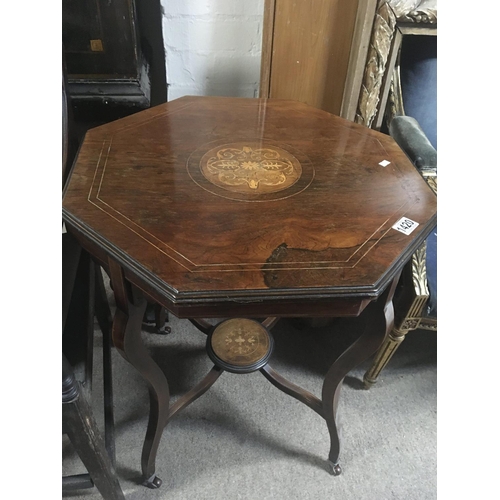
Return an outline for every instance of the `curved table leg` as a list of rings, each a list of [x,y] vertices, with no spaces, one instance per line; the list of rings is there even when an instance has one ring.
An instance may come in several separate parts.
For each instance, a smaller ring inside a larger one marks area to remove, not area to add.
[[[162,482],[155,474],[155,464],[157,452],[163,431],[168,422],[170,393],[167,380],[163,372],[150,356],[142,341],[141,332],[142,322],[147,303],[145,298],[135,289],[129,294],[120,268],[114,263],[110,267],[117,307],[113,324],[113,341],[120,354],[137,370],[148,385],[150,400],[150,410],[147,430],[141,458],[141,467],[145,486],[154,489],[160,487]],[[128,299],[131,294],[132,299]]]
[[[207,336],[210,332],[214,327],[215,326],[203,319],[189,319],[189,321],[203,333]]]
[[[330,444],[329,461],[332,467],[332,475],[338,475],[342,472],[339,464],[340,442],[337,425],[337,410],[343,379],[350,371],[364,361],[377,350],[392,327],[394,319],[392,300],[397,282],[397,277],[385,293],[376,301],[371,303],[363,314],[366,314],[366,325],[362,334],[351,346],[338,357],[329,370],[324,381],[322,391],[322,400],[324,416],[327,423],[330,436]]]

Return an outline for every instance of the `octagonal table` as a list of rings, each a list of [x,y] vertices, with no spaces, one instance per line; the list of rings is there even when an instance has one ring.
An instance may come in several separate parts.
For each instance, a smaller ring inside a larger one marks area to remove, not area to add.
[[[206,97],[185,97],[87,131],[64,193],[63,215],[67,228],[110,274],[117,305],[113,326],[113,342],[122,355],[139,371],[150,387],[150,416],[142,454],[142,472],[146,486],[158,487],[161,483],[155,472],[156,455],[162,432],[170,419],[207,390],[225,370],[243,373],[258,369],[277,387],[310,407],[326,420],[331,444],[329,458],[335,475],[340,473],[336,415],[341,385],[345,374],[376,351],[393,323],[392,298],[400,271],[436,224],[436,197],[391,137],[298,102],[285,100]],[[362,335],[334,362],[326,375],[320,398],[289,382],[270,366],[272,343],[270,329],[279,317],[353,317],[367,314],[366,328]],[[168,382],[141,342],[141,324],[147,300],[160,305],[180,318],[188,318],[208,336],[207,348],[215,367],[198,385],[170,406]],[[214,327],[205,319],[223,317],[232,319]],[[266,318],[261,324],[248,318]]]

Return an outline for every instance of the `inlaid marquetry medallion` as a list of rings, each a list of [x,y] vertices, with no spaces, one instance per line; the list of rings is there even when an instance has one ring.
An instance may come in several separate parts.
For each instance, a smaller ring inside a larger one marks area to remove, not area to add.
[[[202,157],[200,164],[201,171],[206,179],[215,185],[233,192],[248,193],[272,193],[286,189],[295,183],[300,178],[302,170],[300,162],[290,153],[276,146],[268,146],[264,147],[258,143],[247,143],[243,142],[214,147]]]
[[[244,201],[271,201],[290,197],[302,191],[309,186],[314,177],[314,169],[310,161],[303,153],[285,145],[279,145],[271,141],[255,140],[244,140],[236,142],[228,143],[220,141],[202,146],[195,151],[189,158],[187,167],[192,179],[202,188],[215,194],[226,198]]]
[[[266,329],[259,323],[253,320],[239,318],[235,318],[223,322],[217,326],[210,338],[211,350],[219,360],[226,364],[238,367],[249,367],[269,356],[271,345],[270,337]]]

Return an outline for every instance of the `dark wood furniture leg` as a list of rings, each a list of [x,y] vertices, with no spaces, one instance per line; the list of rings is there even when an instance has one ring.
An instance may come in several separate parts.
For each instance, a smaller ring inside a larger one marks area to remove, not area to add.
[[[116,464],[113,395],[112,372],[112,357],[111,353],[112,343],[112,316],[107,297],[102,272],[100,265],[92,262],[91,266],[94,270],[95,276],[95,314],[102,333],[103,349],[103,385],[104,407],[104,419],[105,431],[104,436],[106,448],[113,464]]]
[[[338,475],[342,472],[339,464],[340,442],[337,420],[337,411],[342,383],[346,375],[354,368],[363,362],[377,350],[392,327],[394,320],[394,312],[392,300],[399,277],[398,275],[379,299],[369,305],[364,313],[366,323],[362,335],[335,360],[327,373],[323,384],[321,400],[311,393],[292,383],[282,376],[268,364],[260,369],[261,373],[276,387],[309,407],[325,419],[329,431],[331,445],[328,459],[331,466],[333,475]]]
[[[155,314],[155,324],[156,332],[160,334],[167,334],[171,333],[171,328],[165,324],[168,320],[168,314],[165,308],[159,304],[155,304],[154,308]]]
[[[378,349],[389,332],[392,328],[394,320],[394,312],[392,300],[399,276],[391,284],[383,295],[376,301],[371,303],[365,312],[366,322],[364,330],[361,336],[345,351],[336,359],[327,373],[322,387],[322,405],[330,436],[331,444],[329,455],[329,461],[332,467],[332,475],[338,475],[342,472],[339,464],[340,442],[337,424],[337,411],[342,383],[346,375],[354,368],[366,360]]]
[[[161,486],[162,481],[155,473],[155,465],[157,452],[163,431],[169,419],[169,406],[170,394],[167,380],[163,372],[151,358],[141,338],[142,322],[147,302],[143,295],[124,280],[122,267],[111,259],[109,263],[111,280],[115,296],[117,307],[114,320],[112,333],[114,345],[125,359],[136,368],[148,385],[150,400],[150,408],[148,425],[141,458],[141,465],[144,485],[150,488],[155,489]]]
[[[162,371],[149,355],[141,340],[141,326],[147,302],[144,296],[124,280],[122,267],[111,259],[109,265],[117,306],[113,327],[113,340],[116,347],[125,359],[136,368],[149,385],[150,401],[150,410],[148,426],[141,461],[144,485],[153,488],[158,488],[163,483],[155,474],[155,464],[158,447],[164,429],[171,418],[207,391],[225,370],[216,365],[205,378],[174,405],[169,409],[169,390],[168,383]],[[399,274],[379,299],[368,306],[363,314],[366,324],[361,336],[336,359],[327,373],[323,385],[321,399],[285,379],[266,362],[259,370],[277,388],[308,406],[325,419],[329,432],[331,443],[329,457],[333,475],[338,475],[342,472],[339,464],[340,444],[337,422],[337,410],[343,379],[350,371],[364,361],[378,349],[394,324],[394,311],[392,301]],[[190,320],[203,332],[211,335],[213,326],[203,320]],[[268,318],[261,325],[270,329],[276,322],[278,318]]]
[[[80,384],[76,381],[69,363],[63,355],[62,386],[62,412],[65,429],[79,456],[88,471],[92,481],[105,499],[110,500],[125,500],[112,461],[108,455],[90,407],[80,388]]]

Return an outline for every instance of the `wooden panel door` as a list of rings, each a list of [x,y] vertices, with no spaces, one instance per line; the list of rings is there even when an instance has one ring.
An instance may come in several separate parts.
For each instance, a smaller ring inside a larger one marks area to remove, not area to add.
[[[358,6],[358,0],[267,0],[265,8],[265,20],[263,42],[263,56],[261,78],[261,96],[297,100],[335,114],[340,114],[345,82],[348,69],[351,44],[355,25]]]

